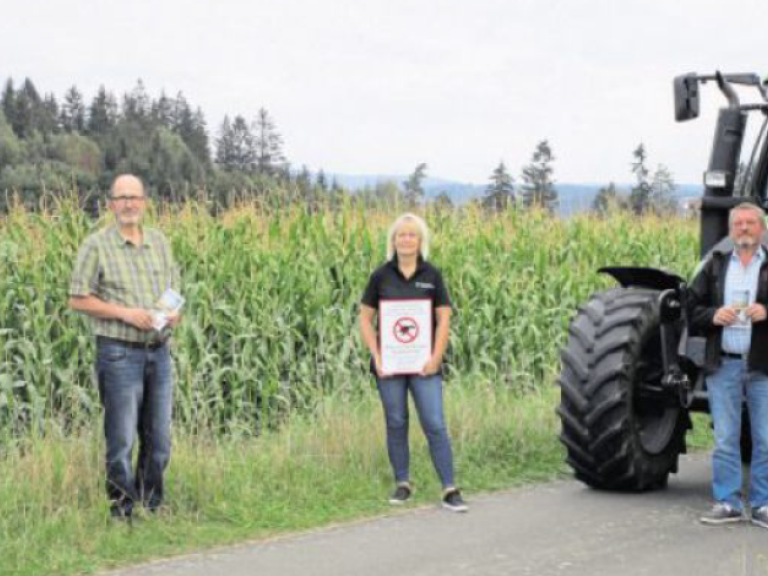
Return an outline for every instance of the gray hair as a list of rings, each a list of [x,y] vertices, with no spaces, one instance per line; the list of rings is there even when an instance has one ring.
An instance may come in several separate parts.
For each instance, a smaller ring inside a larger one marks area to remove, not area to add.
[[[749,202],[742,202],[730,210],[728,219],[729,229],[732,228],[736,211],[751,211],[757,215],[764,230],[766,228],[765,213],[763,209],[757,205]]]
[[[123,182],[130,182],[140,187],[144,196],[147,196],[147,191],[141,178],[133,174],[128,173],[124,173],[116,176],[113,180],[108,191],[108,199],[115,195],[114,194],[117,184]]]
[[[392,260],[396,253],[394,243],[395,237],[400,226],[406,222],[414,222],[419,230],[420,240],[420,246],[419,250],[420,254],[425,261],[428,257],[429,251],[429,233],[428,228],[424,220],[418,216],[412,213],[405,213],[396,219],[390,228],[387,237],[387,261]]]

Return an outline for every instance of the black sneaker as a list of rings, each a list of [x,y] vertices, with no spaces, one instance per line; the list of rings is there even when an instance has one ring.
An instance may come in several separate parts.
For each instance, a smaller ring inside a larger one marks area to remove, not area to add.
[[[768,528],[768,505],[766,505],[756,509],[752,509],[751,516],[751,523],[764,528]]]
[[[461,495],[460,491],[457,489],[451,489],[444,494],[442,500],[442,506],[445,508],[455,512],[467,512],[468,508]]]
[[[703,524],[718,525],[737,522],[741,521],[743,516],[742,511],[726,503],[719,502],[714,505],[711,511],[701,517],[700,520]]]
[[[132,519],[133,514],[133,508],[132,503],[115,503],[117,502],[111,504],[110,509],[110,515],[113,520],[118,521],[124,521],[130,523]]]
[[[395,490],[389,500],[390,505],[401,505],[407,502],[410,498],[412,494],[412,491],[409,484],[398,484]]]

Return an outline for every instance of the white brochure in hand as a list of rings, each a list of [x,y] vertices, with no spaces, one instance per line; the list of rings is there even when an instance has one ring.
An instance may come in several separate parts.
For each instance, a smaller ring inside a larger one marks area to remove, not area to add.
[[[153,320],[153,327],[158,331],[162,331],[168,324],[170,315],[178,314],[181,310],[186,300],[178,293],[171,289],[167,289],[161,296],[156,305],[156,309],[151,312]]]

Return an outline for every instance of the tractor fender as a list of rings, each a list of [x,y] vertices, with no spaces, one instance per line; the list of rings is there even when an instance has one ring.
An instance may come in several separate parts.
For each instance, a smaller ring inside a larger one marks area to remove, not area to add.
[[[644,288],[662,291],[670,289],[678,290],[686,283],[681,277],[673,273],[655,268],[635,267],[603,267],[598,270],[598,273],[607,274],[614,278],[624,288],[631,287]]]

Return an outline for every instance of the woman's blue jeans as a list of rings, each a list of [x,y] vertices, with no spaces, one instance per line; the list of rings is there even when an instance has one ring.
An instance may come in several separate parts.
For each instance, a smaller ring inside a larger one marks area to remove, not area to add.
[[[728,358],[723,358],[722,366],[706,380],[714,426],[715,446],[713,454],[713,494],[715,501],[727,503],[737,509],[742,509],[742,466],[740,450],[742,403],[745,397],[749,412],[753,447],[750,474],[749,501],[752,508],[768,505],[768,376],[759,372],[749,371],[745,360]]]
[[[156,349],[139,349],[126,346],[111,339],[108,343],[99,343],[97,351],[97,372],[101,399],[105,412],[107,494],[112,502],[129,513],[137,500],[151,509],[158,507],[163,499],[163,473],[169,462],[171,449],[172,377],[172,365],[168,343]],[[137,436],[139,441],[138,463],[134,474],[132,462],[133,447]]]
[[[452,449],[445,422],[443,410],[442,380],[440,375],[425,376],[400,376],[377,378],[377,383],[384,410],[386,425],[388,454],[394,473],[396,482],[408,482],[410,457],[408,437],[409,415],[407,396],[409,389],[414,400],[421,425],[427,439],[432,461],[443,487],[454,486],[454,475]]]

